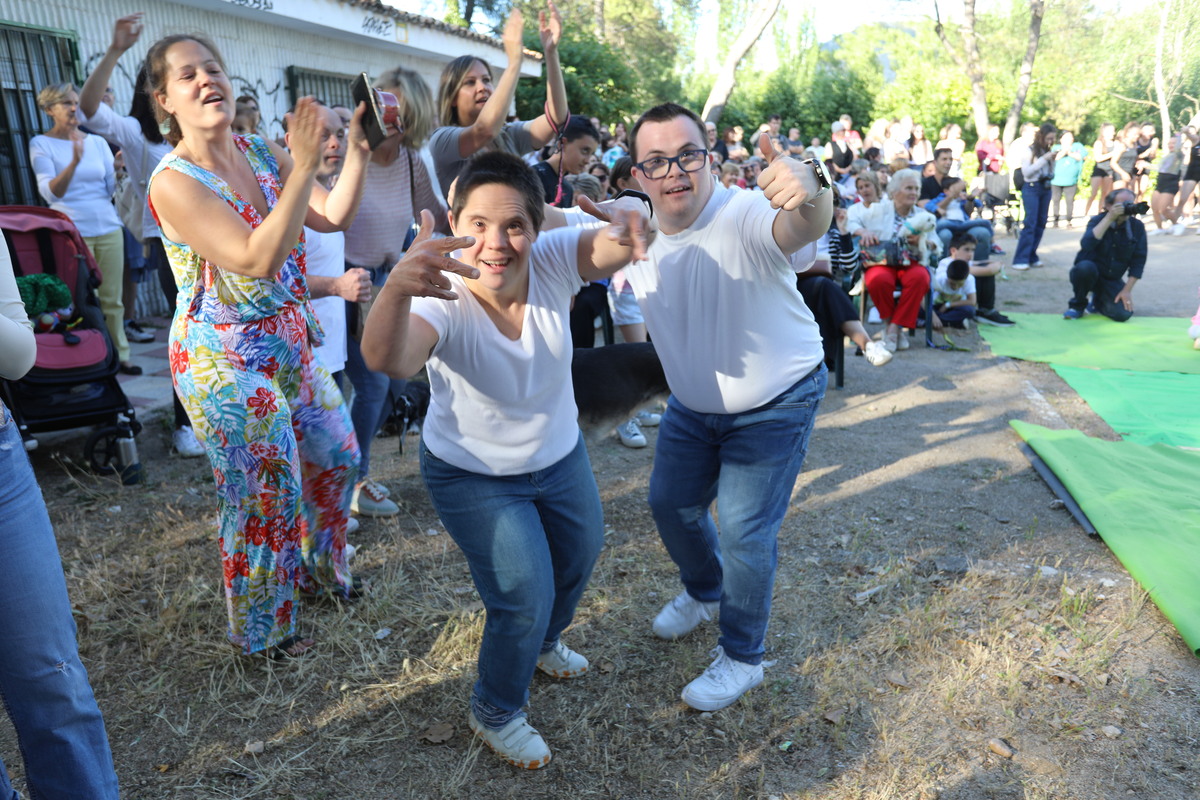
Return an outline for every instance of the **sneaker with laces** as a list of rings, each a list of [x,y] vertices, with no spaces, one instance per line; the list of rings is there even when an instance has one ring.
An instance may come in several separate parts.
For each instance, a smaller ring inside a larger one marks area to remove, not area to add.
[[[155,334],[144,329],[140,324],[135,321],[130,319],[124,321],[124,328],[127,339],[132,342],[139,343],[146,343],[155,341]]]
[[[183,458],[192,458],[201,456],[205,454],[205,449],[198,441],[191,427],[184,425],[176,429],[172,435],[172,449]]]
[[[892,360],[893,355],[882,343],[875,341],[869,341],[864,351],[864,355],[869,363],[874,366],[883,366]]]
[[[695,599],[685,590],[663,607],[653,622],[653,632],[659,639],[670,640],[677,639],[691,632],[702,622],[711,620],[719,608],[719,602],[702,602]]]
[[[702,675],[687,685],[683,690],[681,696],[686,704],[699,711],[714,711],[727,707],[735,702],[747,691],[762,683],[764,675],[763,666],[748,664],[734,660],[726,655],[722,647],[719,646],[712,651],[715,659]]]
[[[590,665],[587,658],[573,651],[559,641],[548,651],[539,655],[536,666],[542,672],[555,678],[564,679],[575,678],[587,673]]]
[[[639,427],[655,427],[659,425],[661,421],[661,415],[647,410],[643,410],[638,412],[633,419],[638,423]]]
[[[540,769],[548,765],[552,757],[550,749],[537,730],[532,727],[525,716],[518,716],[499,729],[491,729],[484,726],[472,712],[469,716],[469,728],[492,750],[509,764],[524,769]]]
[[[371,480],[367,480],[356,485],[351,499],[351,511],[362,516],[379,517],[396,516],[399,512],[399,507],[395,502],[389,499],[383,491],[381,485]]]
[[[1063,313],[1063,318],[1069,320],[1078,320],[1084,316],[1084,311],[1074,307],[1070,307],[1065,311]]]
[[[647,440],[640,430],[636,418],[632,418],[617,428],[617,434],[619,439],[624,446],[635,449],[642,448],[647,446]]]

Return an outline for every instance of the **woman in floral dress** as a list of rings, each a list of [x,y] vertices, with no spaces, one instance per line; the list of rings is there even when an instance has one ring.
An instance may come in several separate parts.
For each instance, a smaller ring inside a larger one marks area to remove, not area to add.
[[[322,335],[311,309],[305,277],[303,225],[326,231],[346,229],[357,210],[369,151],[361,127],[361,108],[352,124],[345,166],[336,188],[327,192],[313,180],[323,147],[324,119],[314,100],[301,99],[290,124],[292,155],[261,137],[232,134],[235,94],[217,50],[198,36],[171,36],[157,42],[147,55],[147,83],[174,150],[160,163],[151,180],[149,196],[180,291],[170,335],[170,361],[176,390],[211,461],[218,493],[219,531],[231,642],[247,654],[262,651],[274,658],[299,657],[315,643],[295,633],[295,602],[299,593],[353,596],[359,591],[345,563],[345,527],[360,453],[339,390],[311,351]]]

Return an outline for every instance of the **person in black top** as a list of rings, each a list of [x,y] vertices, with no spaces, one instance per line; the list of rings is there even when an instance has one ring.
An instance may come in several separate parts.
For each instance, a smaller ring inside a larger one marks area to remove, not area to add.
[[[1130,189],[1116,189],[1105,198],[1105,212],[1091,218],[1080,244],[1081,248],[1070,271],[1073,296],[1063,316],[1067,319],[1080,319],[1088,309],[1088,295],[1092,294],[1092,308],[1115,321],[1125,322],[1133,315],[1132,288],[1142,277],[1147,255],[1147,241],[1144,224],[1135,217],[1136,196]]]
[[[545,202],[556,207],[567,208],[573,205],[573,191],[567,182],[561,182],[561,196],[559,195],[560,175],[576,175],[584,170],[599,146],[599,132],[587,117],[580,115],[571,115],[564,129],[559,147],[548,159],[535,165],[534,169],[545,190]]]
[[[942,181],[949,174],[953,161],[953,151],[948,148],[939,148],[933,153],[934,174],[923,177],[919,199],[922,202],[936,198],[942,194]]]

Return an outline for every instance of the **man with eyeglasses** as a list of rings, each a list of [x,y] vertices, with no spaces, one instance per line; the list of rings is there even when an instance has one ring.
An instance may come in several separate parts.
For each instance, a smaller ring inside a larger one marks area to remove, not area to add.
[[[762,193],[723,188],[711,175],[705,124],[689,109],[666,103],[641,115],[630,136],[635,173],[658,222],[659,234],[650,247],[648,259],[625,268],[673,392],[659,429],[649,499],[661,538],[679,570],[684,591],[661,610],[652,627],[659,638],[678,639],[720,611],[720,636],[712,665],[682,691],[684,701],[700,711],[724,708],[762,681],[764,645],[777,560],[776,541],[804,456],[816,411],[827,381],[817,323],[795,289],[795,274],[788,257],[829,230],[832,211],[828,176],[822,164],[775,155],[765,134],[759,140],[770,163],[758,178]],[[709,509],[715,499],[721,519],[719,531]]]

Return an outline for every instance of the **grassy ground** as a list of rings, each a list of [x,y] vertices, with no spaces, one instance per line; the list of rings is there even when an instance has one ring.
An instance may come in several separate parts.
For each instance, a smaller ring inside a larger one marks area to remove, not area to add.
[[[226,643],[210,475],[206,463],[167,456],[162,422],[139,437],[148,481],[132,488],[82,472],[73,463],[80,441],[63,441],[33,455],[56,527],[79,624],[81,648],[107,722],[125,798],[319,800],[327,798],[786,798],[790,800],[1196,798],[1200,679],[1196,659],[1101,542],[1086,538],[1017,452],[1008,419],[1045,417],[1108,439],[1114,436],[1046,366],[994,359],[974,333],[959,338],[969,352],[910,350],[880,370],[850,358],[847,390],[829,391],[783,531],[765,683],[732,707],[712,714],[691,712],[677,699],[681,687],[707,665],[716,634],[710,624],[676,644],[655,640],[648,622],[679,585],[644,504],[653,447],[632,452],[610,439],[591,448],[608,524],[607,545],[566,642],[592,658],[593,672],[570,683],[535,676],[529,711],[555,752],[555,763],[537,774],[512,770],[471,740],[464,721],[483,618],[465,563],[438,523],[416,473],[413,438],[400,456],[394,438],[379,441],[373,470],[405,504],[399,519],[363,522],[355,570],[371,579],[375,592],[354,605],[308,605],[301,612],[301,628],[319,640],[316,656],[286,665],[238,657]],[[1054,310],[1051,268],[1002,286],[1010,308]],[[7,723],[0,730],[0,752],[19,786],[22,766]]]

